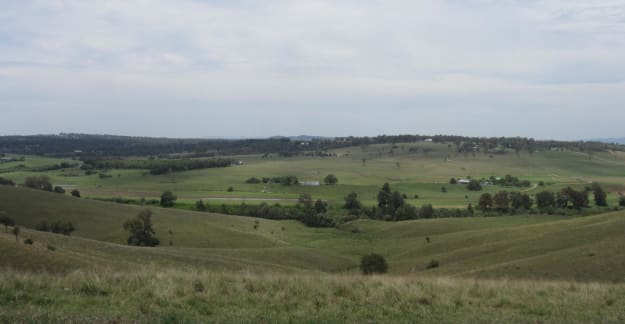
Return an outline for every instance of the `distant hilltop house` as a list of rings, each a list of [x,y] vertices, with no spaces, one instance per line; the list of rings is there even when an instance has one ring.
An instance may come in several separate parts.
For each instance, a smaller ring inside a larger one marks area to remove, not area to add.
[[[466,179],[460,179],[456,182],[459,184],[469,184],[470,182],[470,180]]]
[[[300,184],[304,186],[320,186],[320,181],[301,181]]]
[[[425,142],[433,142],[433,139],[429,138],[428,138],[423,141]]]

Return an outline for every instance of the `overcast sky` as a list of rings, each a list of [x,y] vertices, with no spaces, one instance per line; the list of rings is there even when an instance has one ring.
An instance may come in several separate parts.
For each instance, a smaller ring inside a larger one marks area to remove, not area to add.
[[[307,134],[331,136],[393,134],[447,134],[571,139],[625,136],[625,0],[580,1],[576,0],[535,1],[531,0],[375,1],[371,0],[285,1],[261,0],[168,1],[44,0],[0,0],[0,131],[1,135],[70,132],[179,137],[256,137]]]

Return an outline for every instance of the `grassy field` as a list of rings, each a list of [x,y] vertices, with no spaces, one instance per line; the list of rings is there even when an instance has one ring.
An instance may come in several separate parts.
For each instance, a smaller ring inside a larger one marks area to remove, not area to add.
[[[559,152],[545,151],[532,154],[463,155],[448,157],[449,151],[447,145],[427,143],[399,143],[394,150],[392,145],[375,145],[334,150],[336,157],[295,157],[291,158],[248,156],[234,157],[243,161],[243,165],[226,168],[196,170],[155,176],[147,174],[145,170],[109,170],[110,178],[101,179],[97,174],[87,176],[79,169],[65,169],[46,172],[52,179],[54,184],[70,189],[78,188],[84,196],[97,197],[157,198],[164,190],[171,190],[179,196],[181,202],[191,204],[202,198],[215,204],[244,202],[254,204],[264,201],[291,204],[302,193],[309,193],[315,198],[321,198],[337,206],[349,192],[356,191],[365,205],[373,205],[378,191],[383,183],[388,182],[396,189],[408,195],[409,202],[417,206],[430,203],[437,207],[465,207],[470,202],[475,204],[481,192],[471,192],[461,185],[448,185],[449,178],[504,176],[509,174],[536,184],[543,180],[547,185],[539,189],[557,190],[568,185],[582,187],[593,181],[599,182],[607,188],[609,204],[615,204],[618,198],[618,192],[625,192],[625,154],[621,152],[608,152],[589,155],[578,152]],[[321,181],[330,172],[339,178],[339,185],[317,187],[246,184],[245,180],[251,177],[265,177],[295,175],[302,181],[311,180]],[[20,183],[34,172],[15,170],[1,175]],[[25,163],[40,165],[59,163],[67,160],[59,160],[27,156]],[[485,188],[485,192],[495,192],[503,188],[495,186]],[[533,187],[507,190],[527,190],[530,194],[539,190]],[[411,148],[419,149],[419,153],[410,153]],[[443,186],[448,190],[445,194],[440,191]],[[431,150],[427,154],[422,152],[424,148]],[[226,191],[233,186],[234,192]]]
[[[408,202],[417,206],[428,202],[440,207],[463,207],[470,202],[475,204],[480,193],[499,191],[502,187],[490,186],[479,192],[470,192],[460,185],[447,185],[449,178],[502,176],[508,174],[534,182],[545,181],[545,189],[554,191],[568,185],[583,187],[596,180],[609,192],[608,201],[612,207],[625,186],[625,154],[608,152],[591,156],[573,152],[462,156],[447,158],[448,146],[425,143],[352,147],[335,151],[337,157],[300,157],[290,158],[242,156],[243,165],[226,168],[197,170],[156,176],[145,174],[145,170],[107,170],[112,177],[103,179],[75,168],[44,172],[58,185],[81,190],[83,198],[16,187],[0,186],[0,210],[14,219],[22,228],[19,239],[0,228],[0,322],[286,322],[502,322],[619,323],[625,321],[625,211],[593,208],[593,216],[520,215],[492,217],[447,218],[392,222],[363,219],[343,223],[334,228],[310,228],[297,221],[278,221],[238,216],[151,207],[159,248],[126,247],[127,235],[121,225],[147,207],[106,202],[88,198],[157,198],[163,190],[173,190],[186,205],[203,198],[215,204],[278,202],[291,205],[302,192],[339,206],[345,194],[355,190],[366,205],[373,205],[382,182],[409,195]],[[36,169],[72,160],[26,156],[24,161],[0,164],[0,176],[20,183]],[[245,178],[295,175],[301,180],[321,180],[328,172],[337,175],[340,185],[316,187],[244,184]],[[360,257],[373,252],[383,255],[389,263],[389,274],[382,276],[361,276],[359,268]],[[32,230],[41,221],[71,221],[77,229],[71,237]],[[409,153],[410,147],[430,148],[430,153]],[[525,189],[532,194],[542,189],[533,187]],[[440,266],[426,268],[434,259]],[[22,243],[27,237],[35,242],[31,245]],[[231,185],[235,192],[225,191]]]

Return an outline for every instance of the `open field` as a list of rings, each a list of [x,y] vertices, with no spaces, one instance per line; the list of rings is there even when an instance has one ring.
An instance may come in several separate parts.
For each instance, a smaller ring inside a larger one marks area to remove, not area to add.
[[[610,205],[616,204],[619,192],[625,192],[625,152],[607,152],[590,155],[578,152],[543,151],[532,154],[497,154],[453,155],[451,159],[447,159],[449,152],[447,145],[420,142],[391,145],[376,145],[339,149],[329,152],[337,155],[332,157],[294,157],[290,158],[250,156],[237,156],[245,164],[233,167],[205,169],[159,175],[148,175],[145,170],[108,170],[112,177],[101,179],[97,174],[87,175],[78,168],[47,171],[54,184],[70,189],[78,188],[84,196],[104,198],[116,197],[135,198],[157,198],[164,190],[171,190],[178,195],[180,203],[193,204],[197,199],[207,198],[214,204],[246,202],[253,205],[264,201],[271,203],[292,204],[303,192],[327,201],[332,205],[339,206],[349,192],[355,191],[365,205],[373,205],[381,185],[386,182],[409,197],[409,203],[415,205],[432,204],[436,207],[455,207],[464,208],[469,203],[475,204],[482,192],[495,192],[503,188],[496,186],[487,187],[481,192],[467,191],[463,185],[449,185],[449,179],[471,177],[477,179],[510,174],[523,180],[530,180],[534,185],[541,181],[545,182],[545,187],[515,188],[505,188],[509,190],[525,190],[531,194],[543,189],[556,191],[565,186],[583,187],[594,181],[602,184],[606,188]],[[333,186],[285,186],[273,184],[246,184],[245,180],[251,177],[265,177],[295,175],[301,181],[314,180],[322,182],[326,174],[336,174],[340,184]],[[20,183],[33,172],[27,171],[12,171],[1,175]],[[67,161],[35,157],[26,157],[26,162],[39,165]],[[411,153],[410,149],[416,148],[420,153]],[[448,192],[441,193],[443,185]],[[423,154],[424,147],[431,151]],[[233,186],[234,192],[226,191]]]
[[[26,156],[20,171],[5,163],[1,176],[21,183],[28,175],[49,175],[55,185],[81,190],[82,198],[18,187],[0,186],[0,210],[14,219],[22,228],[18,242],[11,233],[0,230],[0,322],[82,322],[86,321],[155,322],[384,322],[615,322],[624,322],[625,262],[625,210],[611,211],[625,185],[625,156],[621,153],[538,152],[530,154],[455,156],[447,160],[447,146],[424,143],[401,144],[390,153],[390,144],[335,150],[336,157],[299,157],[287,158],[251,156],[236,157],[246,163],[238,166],[150,175],[144,170],[107,170],[108,178],[85,174],[79,167],[41,172],[32,170],[72,160]],[[437,207],[464,208],[469,202],[475,205],[480,194],[505,189],[494,185],[477,192],[468,191],[463,185],[448,185],[449,178],[503,176],[507,173],[535,184],[528,188],[504,188],[532,193],[545,189],[555,191],[569,185],[580,189],[597,180],[608,192],[609,208],[592,207],[571,216],[517,214],[512,216],[426,219],[396,222],[362,219],[343,222],[332,228],[310,228],[295,220],[281,221],[186,210],[200,198],[212,204],[257,204],[264,201],[292,206],[302,192],[328,201],[337,213],[345,195],[355,190],[365,205],[374,205],[378,190],[384,182],[409,196],[407,202],[417,206],[431,202]],[[163,190],[173,190],[179,197],[176,209],[152,206],[154,227],[162,245],[155,248],[129,247],[122,224],[147,207],[94,200],[115,197],[157,199]],[[329,172],[339,177],[339,185],[321,186],[244,184],[246,178],[295,175],[302,181],[321,180]],[[383,254],[389,265],[387,276],[360,276],[360,257],[371,253]],[[41,222],[71,221],[76,228],[71,237],[33,230]],[[427,154],[408,153],[411,146],[431,148]],[[27,237],[35,242],[31,245],[22,243]],[[427,269],[432,260],[439,266]]]

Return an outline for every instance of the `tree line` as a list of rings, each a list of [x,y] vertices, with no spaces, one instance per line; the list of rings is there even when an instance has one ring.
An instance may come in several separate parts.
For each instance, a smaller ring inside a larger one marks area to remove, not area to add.
[[[156,175],[174,172],[186,171],[198,169],[211,168],[217,168],[228,167],[238,163],[238,161],[231,159],[218,158],[208,159],[180,159],[172,160],[150,159],[135,160],[125,159],[112,159],[90,158],[81,158],[83,165],[80,167],[84,170],[107,169],[145,169],[149,170],[150,174]]]
[[[77,134],[61,134],[57,135],[0,136],[0,153],[7,153],[60,156],[159,156],[181,154],[223,155],[260,154],[274,153],[284,156],[292,156],[312,152],[322,152],[320,155],[332,154],[323,153],[328,150],[352,146],[363,146],[375,144],[416,142],[428,140],[437,143],[446,143],[456,154],[479,153],[490,154],[505,153],[509,151],[531,153],[541,150],[559,149],[591,153],[612,150],[625,151],[625,146],[589,141],[547,141],[521,137],[471,137],[451,135],[383,135],[372,137],[346,137],[315,139],[304,143],[286,138],[228,140],[222,139],[183,139]]]

